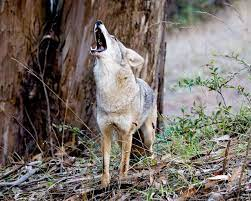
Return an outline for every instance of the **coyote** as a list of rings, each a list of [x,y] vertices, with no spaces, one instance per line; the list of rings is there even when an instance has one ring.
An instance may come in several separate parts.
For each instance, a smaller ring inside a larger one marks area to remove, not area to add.
[[[141,79],[135,77],[131,68],[142,68],[145,60],[137,53],[133,50],[125,47],[117,38],[109,34],[105,26],[101,21],[97,21],[94,26],[94,32],[96,43],[96,48],[91,48],[90,53],[96,57],[94,69],[94,73],[96,85],[97,115],[97,122],[102,134],[103,171],[101,181],[102,187],[107,187],[110,182],[109,167],[112,136],[113,132],[117,133],[118,141],[121,148],[121,158],[119,179],[126,178],[129,167],[129,162],[131,150],[133,151],[137,150],[137,146],[132,146],[133,136],[140,128],[143,147],[148,153],[152,154],[152,147],[155,137],[155,133],[157,114],[156,98],[154,92],[146,82]]]

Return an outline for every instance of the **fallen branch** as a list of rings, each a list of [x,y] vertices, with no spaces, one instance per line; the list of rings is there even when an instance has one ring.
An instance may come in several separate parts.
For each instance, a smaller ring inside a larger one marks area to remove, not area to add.
[[[21,176],[18,180],[11,182],[4,182],[0,183],[0,187],[8,186],[15,187],[13,186],[17,186],[19,185],[25,181],[39,170],[39,168],[34,168],[36,169],[30,169],[25,175]]]
[[[1,180],[7,177],[17,171],[23,167],[23,165],[21,165],[17,167],[12,170],[11,170],[8,172],[4,174],[0,177],[0,181]]]
[[[68,181],[64,182],[64,184],[68,184],[78,182],[80,182],[92,180],[101,178],[101,175],[97,175],[95,176],[88,176],[80,178],[72,179]]]

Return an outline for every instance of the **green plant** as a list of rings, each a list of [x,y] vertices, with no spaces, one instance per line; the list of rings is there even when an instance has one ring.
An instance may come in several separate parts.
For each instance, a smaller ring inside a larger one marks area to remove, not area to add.
[[[158,135],[157,142],[157,148],[163,152],[178,156],[185,159],[188,159],[202,154],[211,152],[214,148],[215,143],[211,139],[216,136],[220,136],[228,134],[231,135],[237,135],[241,138],[248,138],[244,135],[251,124],[251,116],[250,93],[244,87],[239,85],[235,86],[231,84],[231,81],[237,77],[243,71],[249,71],[251,68],[249,64],[242,59],[239,58],[239,55],[231,54],[233,55],[225,55],[224,57],[235,60],[244,66],[239,71],[225,75],[220,72],[218,67],[216,67],[216,62],[212,61],[208,64],[206,66],[209,71],[209,76],[205,78],[199,77],[183,79],[178,83],[178,87],[185,87],[191,89],[195,86],[199,86],[207,88],[209,91],[213,91],[219,94],[222,100],[214,110],[210,113],[207,112],[205,106],[199,104],[195,102],[191,108],[191,111],[188,111],[183,108],[181,109],[182,115],[174,118],[165,118],[168,122],[164,132],[162,135]],[[231,89],[236,91],[245,97],[247,101],[247,104],[243,104],[237,112],[232,111],[232,106],[228,105],[224,96],[224,89]]]

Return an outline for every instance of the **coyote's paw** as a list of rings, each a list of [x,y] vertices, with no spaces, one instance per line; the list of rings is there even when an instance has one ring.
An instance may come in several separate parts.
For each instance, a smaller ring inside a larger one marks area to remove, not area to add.
[[[127,178],[127,172],[120,172],[119,177],[119,181],[121,182],[126,180]]]
[[[110,179],[109,175],[107,175],[103,174],[101,178],[101,184],[103,188],[105,188],[109,185],[110,181]]]

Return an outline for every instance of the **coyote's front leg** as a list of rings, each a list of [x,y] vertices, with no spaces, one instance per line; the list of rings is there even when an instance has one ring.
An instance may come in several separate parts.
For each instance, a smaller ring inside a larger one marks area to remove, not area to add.
[[[109,168],[110,160],[111,142],[111,137],[112,131],[111,127],[108,126],[101,131],[103,136],[102,143],[103,162],[103,171],[101,180],[101,184],[103,187],[107,187],[110,182]]]

